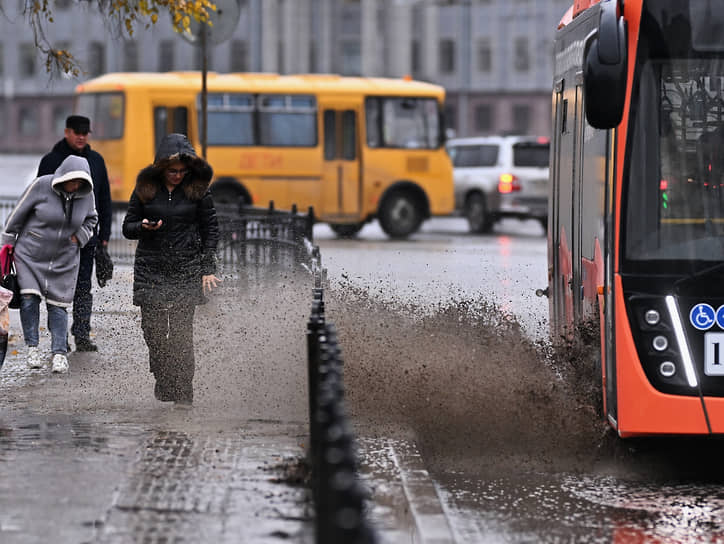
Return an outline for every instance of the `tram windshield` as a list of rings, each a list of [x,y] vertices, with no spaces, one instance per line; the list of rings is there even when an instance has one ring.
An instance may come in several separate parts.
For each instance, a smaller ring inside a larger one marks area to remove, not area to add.
[[[643,15],[632,101],[627,156],[629,160],[624,185],[626,209],[624,242],[626,259],[633,266],[648,261],[698,261],[715,262],[724,260],[724,32],[716,33],[718,42],[714,42],[709,32],[704,46],[692,38],[692,28],[697,29],[697,22],[690,17],[702,15],[701,4],[709,5],[709,21],[724,20],[724,2],[689,0],[696,8],[681,0],[648,1]]]

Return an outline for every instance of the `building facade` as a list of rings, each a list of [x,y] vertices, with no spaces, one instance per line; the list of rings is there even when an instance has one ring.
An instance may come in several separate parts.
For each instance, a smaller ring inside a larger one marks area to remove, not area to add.
[[[338,73],[346,75],[400,77],[407,76],[444,85],[448,93],[446,108],[449,127],[459,136],[512,133],[548,136],[550,129],[550,104],[553,33],[572,0],[239,0],[240,16],[228,39],[207,49],[207,69],[219,72]],[[0,127],[0,152],[44,152],[62,135],[65,117],[72,111],[72,94],[78,82],[107,72],[197,70],[202,66],[201,49],[174,32],[168,17],[161,16],[157,24],[148,29],[139,24],[131,37],[117,24],[104,22],[88,1],[62,0],[51,2],[53,21],[46,26],[48,38],[57,49],[68,49],[77,57],[84,72],[77,80],[63,75],[50,76],[33,40],[33,35],[20,10],[26,0],[4,4],[0,18]]]

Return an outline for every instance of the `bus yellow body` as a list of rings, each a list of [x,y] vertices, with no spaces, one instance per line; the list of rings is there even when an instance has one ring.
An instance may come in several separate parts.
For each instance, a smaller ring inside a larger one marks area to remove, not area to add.
[[[437,85],[403,79],[361,78],[332,75],[207,74],[207,126],[206,157],[214,169],[212,193],[218,202],[240,201],[266,207],[272,200],[277,209],[313,207],[316,219],[330,224],[339,235],[355,235],[367,221],[377,218],[386,234],[399,239],[414,233],[426,217],[451,214],[454,205],[452,165],[444,147],[442,108],[445,90]],[[186,133],[198,153],[202,154],[202,78],[199,72],[168,73],[112,73],[87,81],[76,88],[75,112],[92,118],[92,146],[104,156],[109,173],[113,201],[128,201],[138,172],[153,161],[156,145],[167,132]]]

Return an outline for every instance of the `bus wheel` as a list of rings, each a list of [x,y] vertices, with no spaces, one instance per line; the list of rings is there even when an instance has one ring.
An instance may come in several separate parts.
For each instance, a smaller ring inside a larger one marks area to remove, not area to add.
[[[487,209],[485,195],[478,193],[473,193],[466,199],[464,213],[469,224],[469,228],[472,233],[486,233],[491,231],[493,224],[493,219]]]
[[[386,234],[391,238],[405,238],[418,230],[423,220],[423,212],[419,203],[412,193],[398,190],[388,195],[384,200],[378,211],[378,219],[381,227]]]
[[[336,224],[334,223],[330,224],[330,227],[337,236],[341,238],[352,238],[356,236],[364,226],[364,223],[360,222],[361,223],[347,224]]]

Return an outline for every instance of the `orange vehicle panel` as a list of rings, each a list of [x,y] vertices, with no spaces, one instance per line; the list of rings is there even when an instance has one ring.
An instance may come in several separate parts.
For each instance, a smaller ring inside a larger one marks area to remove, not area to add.
[[[641,365],[631,332],[622,293],[623,292],[620,275],[616,275],[615,308],[617,377],[618,391],[618,432],[621,437],[654,434],[708,434],[707,424],[700,399],[696,397],[687,397],[661,393],[650,384]],[[716,399],[721,401],[721,410],[724,415],[724,399]]]

